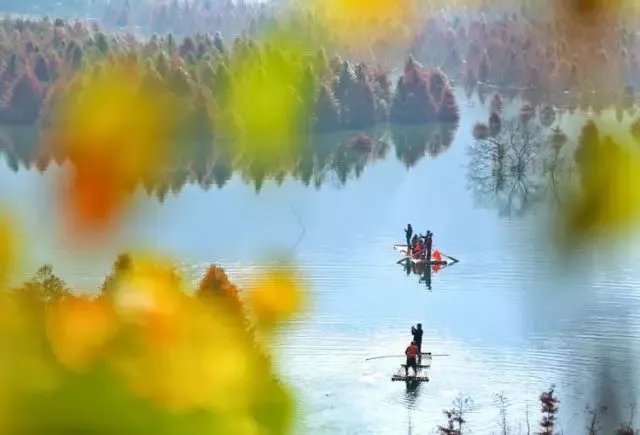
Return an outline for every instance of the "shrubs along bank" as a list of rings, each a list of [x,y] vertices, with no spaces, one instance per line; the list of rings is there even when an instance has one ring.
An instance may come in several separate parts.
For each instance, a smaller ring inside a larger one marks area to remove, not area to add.
[[[615,421],[618,427],[613,428],[604,426],[605,420],[613,415],[617,419],[616,411],[620,411],[617,405],[609,406],[603,404],[593,409],[589,404],[584,409],[584,419],[576,418],[580,415],[576,413],[566,422],[560,421],[559,416],[561,402],[555,390],[555,385],[538,395],[538,406],[539,414],[531,416],[527,405],[524,421],[520,420],[516,426],[510,413],[510,407],[508,399],[502,392],[495,395],[495,403],[498,413],[498,425],[494,427],[481,427],[483,433],[500,433],[505,435],[519,433],[546,435],[552,435],[565,433],[596,435],[600,434],[623,435],[633,435],[639,433],[634,427],[635,412],[636,407],[632,404],[629,419]],[[452,402],[451,408],[442,410],[447,424],[437,426],[437,433],[441,435],[460,435],[473,432],[468,428],[475,406],[471,397],[459,395]]]
[[[91,68],[93,63],[102,59],[126,60],[144,69],[149,81],[153,80],[183,98],[191,98],[194,105],[204,95],[218,107],[225,105],[225,94],[233,83],[238,64],[251,58],[268,74],[278,69],[266,62],[284,63],[295,70],[302,79],[290,84],[313,120],[309,127],[314,133],[366,127],[389,120],[401,123],[418,123],[434,121],[454,122],[458,120],[458,109],[448,78],[439,69],[428,70],[411,58],[406,63],[403,75],[394,87],[385,71],[362,64],[353,65],[337,56],[330,56],[322,49],[310,53],[259,43],[249,38],[237,37],[230,45],[218,35],[198,34],[178,41],[171,35],[143,41],[129,35],[107,35],[78,21],[70,22],[46,19],[38,21],[6,19],[0,21],[0,93],[2,100],[0,124],[33,124],[45,116],[56,91],[64,89],[81,69]]]

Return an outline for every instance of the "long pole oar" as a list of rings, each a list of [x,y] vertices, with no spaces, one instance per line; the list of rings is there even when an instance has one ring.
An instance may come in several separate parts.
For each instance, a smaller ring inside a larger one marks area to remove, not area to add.
[[[383,356],[378,356],[364,359],[366,361],[378,359],[389,358],[396,358],[405,356],[403,355],[385,355]]]
[[[366,361],[378,359],[389,358],[395,358],[404,357],[407,355],[382,355],[384,356],[379,356],[367,358],[364,360]],[[450,356],[450,354],[436,354],[422,353],[421,355],[424,357],[429,357],[427,356],[435,357],[439,357]]]
[[[450,259],[455,263],[459,262],[459,260],[451,256],[449,256],[443,253],[440,253],[444,256]]]

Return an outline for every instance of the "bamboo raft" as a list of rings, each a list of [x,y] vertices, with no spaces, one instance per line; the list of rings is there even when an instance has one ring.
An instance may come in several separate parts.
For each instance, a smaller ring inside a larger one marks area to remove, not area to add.
[[[450,260],[429,261],[423,256],[414,256],[409,253],[407,245],[394,245],[394,249],[404,255],[404,257],[401,261],[410,261],[415,264],[423,264],[432,266],[437,265],[442,266],[446,266],[454,264],[460,261],[453,257],[443,254],[442,255]]]
[[[429,353],[422,353],[422,360],[417,366],[417,372],[413,375],[413,369],[409,367],[408,375],[405,375],[405,370],[406,364],[401,364],[397,372],[392,376],[391,381],[418,382],[418,383],[425,382],[429,382],[428,370],[431,366],[432,355]]]

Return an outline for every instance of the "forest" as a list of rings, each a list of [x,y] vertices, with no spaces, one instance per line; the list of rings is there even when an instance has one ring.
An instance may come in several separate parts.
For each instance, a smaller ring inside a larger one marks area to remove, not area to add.
[[[354,65],[336,55],[329,57],[323,48],[310,54],[259,43],[251,38],[238,36],[228,45],[219,34],[197,34],[178,41],[171,35],[153,37],[146,42],[129,35],[106,34],[79,21],[6,19],[0,22],[2,33],[0,89],[3,105],[0,111],[0,123],[23,124],[45,123],[57,94],[72,86],[77,93],[91,80],[85,75],[75,75],[79,70],[89,69],[94,75],[99,72],[98,62],[104,59],[136,65],[144,70],[140,85],[153,88],[160,86],[188,100],[194,119],[205,117],[202,112],[217,110],[224,111],[230,89],[235,78],[233,74],[242,64],[252,63],[266,74],[276,75],[280,68],[292,68],[294,80],[285,84],[294,88],[298,102],[309,114],[301,131],[325,132],[369,127],[389,120],[400,123],[458,122],[458,111],[449,80],[440,69],[426,69],[411,57],[406,61],[404,73],[393,86],[386,71],[360,63]]]

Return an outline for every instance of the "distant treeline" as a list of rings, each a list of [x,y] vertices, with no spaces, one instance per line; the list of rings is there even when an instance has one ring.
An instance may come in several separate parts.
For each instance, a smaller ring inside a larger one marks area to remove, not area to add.
[[[146,71],[146,82],[164,87],[180,97],[192,99],[194,110],[207,110],[226,105],[225,96],[234,78],[232,74],[234,66],[250,58],[255,62],[287,63],[300,71],[304,79],[291,84],[312,118],[309,123],[310,131],[321,132],[370,127],[378,122],[419,123],[434,121],[454,122],[458,120],[458,108],[447,77],[441,70],[426,70],[411,58],[406,62],[404,74],[393,87],[386,72],[361,63],[354,65],[336,56],[329,57],[321,47],[317,52],[302,55],[290,52],[273,45],[261,44],[249,38],[237,38],[229,45],[218,35],[201,34],[178,41],[170,35],[166,37],[155,37],[148,41],[139,40],[130,35],[108,35],[77,21],[51,20],[46,18],[38,22],[19,19],[0,21],[0,124],[33,124],[46,115],[57,92],[63,91],[79,69],[92,67],[92,63],[100,59],[121,60],[138,65]],[[76,89],[84,84],[75,81]]]
[[[601,15],[598,29],[574,17],[553,13],[563,8],[553,2],[522,2],[520,9],[482,4],[463,13],[448,13],[424,15],[424,24],[411,43],[400,46],[384,39],[371,40],[370,58],[389,64],[410,53],[426,64],[442,68],[449,75],[462,77],[467,84],[483,83],[507,87],[536,88],[544,98],[552,98],[566,90],[578,93],[598,93],[598,104],[611,105],[617,99],[633,93],[633,88],[640,86],[640,47],[633,21],[614,15]],[[317,14],[308,10],[293,11],[281,5],[257,5],[244,2],[217,2],[212,0],[139,2],[126,1],[109,3],[101,20],[106,26],[125,29],[138,27],[150,33],[169,33],[186,34],[194,29],[201,32],[224,30],[225,35],[235,35],[244,32],[254,36],[284,28],[346,54],[352,51],[347,42],[337,40],[334,33]],[[407,29],[397,29],[400,34]]]
[[[553,103],[563,97],[563,91],[590,98],[595,106],[609,106],[626,99],[634,98],[634,89],[640,85],[640,44],[634,28],[603,16],[596,29],[581,22],[559,19],[526,18],[516,13],[488,19],[480,15],[472,19],[453,17],[448,20],[430,18],[415,38],[411,51],[416,58],[429,64],[438,66],[451,75],[460,77],[468,87],[480,83],[504,87],[537,89],[537,96]]]
[[[450,76],[463,78],[467,84],[483,83],[506,87],[535,87],[541,96],[552,100],[565,90],[584,94],[599,93],[598,104],[610,105],[640,85],[639,72],[640,43],[636,35],[633,19],[612,15],[602,15],[596,28],[573,17],[554,13],[560,2],[523,2],[519,7],[492,6],[484,2],[462,13],[430,13],[418,18],[425,23],[410,42],[399,46],[382,37],[373,38],[367,50],[353,53],[347,41],[341,41],[316,12],[306,9],[294,9],[285,2],[258,3],[242,1],[197,0],[189,1],[167,0],[152,1],[127,0],[96,2],[66,1],[61,6],[79,14],[91,5],[96,20],[107,28],[139,32],[148,35],[190,35],[196,32],[213,34],[218,31],[227,39],[243,33],[254,38],[272,32],[285,29],[289,33],[322,45],[329,51],[338,51],[346,57],[372,60],[393,66],[411,53],[421,62],[440,68]],[[396,32],[409,34],[415,30],[398,28]]]

